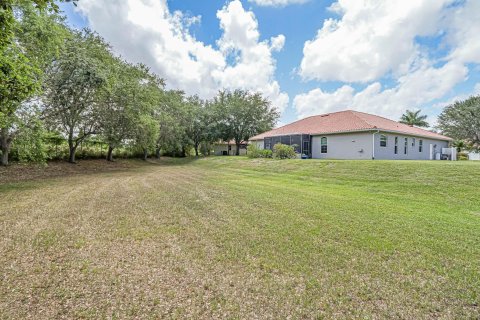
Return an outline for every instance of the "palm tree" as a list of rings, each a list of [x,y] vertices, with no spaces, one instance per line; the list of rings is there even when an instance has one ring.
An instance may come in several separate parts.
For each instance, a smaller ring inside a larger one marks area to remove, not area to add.
[[[457,140],[453,142],[453,146],[457,149],[457,152],[462,152],[460,151],[464,150],[468,148],[468,146],[466,142],[462,140]]]
[[[402,116],[400,120],[400,123],[406,124],[412,126],[423,127],[427,127],[429,126],[428,122],[425,121],[427,117],[427,115],[420,115],[421,110],[414,111],[406,110],[406,111]]]

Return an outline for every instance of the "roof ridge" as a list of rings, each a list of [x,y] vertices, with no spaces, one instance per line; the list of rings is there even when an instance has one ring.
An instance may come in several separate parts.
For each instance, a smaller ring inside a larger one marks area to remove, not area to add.
[[[365,119],[362,118],[357,115],[357,113],[367,114],[367,113],[355,111],[356,110],[352,110],[348,109],[350,110],[346,110],[350,112],[356,117],[365,123],[369,126],[373,128],[373,129],[377,129],[377,126],[373,125]]]
[[[443,135],[438,133],[431,130],[430,130],[415,126],[412,125],[412,126],[402,123],[398,121],[393,120],[380,115],[370,114],[365,112],[353,110],[349,110],[352,111],[354,113],[358,113],[376,117],[384,119],[388,121],[396,123],[397,125],[404,126],[412,128],[418,129],[425,132],[432,133],[442,136],[447,137]],[[363,120],[367,123],[369,122],[367,120]]]

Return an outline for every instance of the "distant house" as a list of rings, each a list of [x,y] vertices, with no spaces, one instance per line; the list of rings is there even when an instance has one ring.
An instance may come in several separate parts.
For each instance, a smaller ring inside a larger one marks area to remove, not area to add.
[[[250,143],[255,143],[260,149],[272,149],[275,144],[280,143],[294,146],[297,152],[312,158],[339,159],[401,159],[424,160],[445,158],[446,156],[442,150],[448,147],[452,139],[448,137],[423,129],[407,125],[375,115],[349,110],[325,114],[309,117],[255,136],[250,139]]]
[[[217,155],[235,155],[236,147],[235,140],[230,140],[232,141],[220,141],[214,144],[214,154]],[[247,143],[242,141],[240,145],[240,155],[246,155],[247,151]]]

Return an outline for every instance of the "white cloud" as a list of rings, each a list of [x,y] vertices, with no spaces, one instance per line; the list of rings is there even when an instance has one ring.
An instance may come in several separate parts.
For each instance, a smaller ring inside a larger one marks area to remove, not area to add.
[[[362,90],[357,92],[353,87],[346,85],[332,92],[325,92],[318,88],[296,96],[293,103],[300,118],[314,114],[325,113],[348,109],[372,113],[396,119],[407,109],[419,108],[424,104],[435,99],[442,97],[452,89],[455,84],[466,79],[468,70],[464,65],[451,62],[437,68],[430,66],[424,66],[416,71],[399,78],[396,87],[384,89],[380,82],[374,82]]]
[[[304,78],[327,81],[334,80],[349,83],[355,82],[366,83],[364,90],[356,90],[348,84],[332,92],[327,92],[319,88],[296,96],[293,103],[299,117],[348,108],[383,115],[396,120],[406,109],[420,108],[433,116],[438,114],[438,105],[433,103],[453,93],[453,89],[468,78],[468,63],[480,63],[480,43],[477,39],[480,32],[480,0],[467,0],[463,2],[448,0],[429,0],[407,1],[386,0],[381,2],[375,1],[338,0],[329,9],[341,15],[341,20],[327,20],[315,39],[305,43],[304,52],[300,73]],[[430,47],[421,47],[416,40],[423,36],[437,36],[441,39],[434,49],[444,53],[444,57],[433,59],[429,55]],[[386,88],[381,84],[385,78],[394,83],[392,87]]]
[[[253,2],[260,6],[264,6],[283,7],[292,4],[302,4],[307,2],[311,0],[250,0],[248,1]]]
[[[480,41],[478,40],[480,36],[480,1],[476,0],[468,0],[464,6],[456,7],[452,10],[452,14],[448,16],[445,22],[450,26],[447,35],[447,42],[453,49],[449,58],[465,62],[476,63],[480,63]]]
[[[281,91],[279,84],[274,78],[276,63],[271,52],[281,50],[286,39],[282,34],[267,41],[260,41],[257,21],[253,13],[245,10],[239,0],[233,0],[216,13],[224,35],[218,41],[218,49],[197,40],[189,31],[189,25],[200,23],[201,17],[186,16],[180,11],[170,12],[166,0],[108,0],[100,2],[93,0],[83,0],[78,3],[79,11],[88,18],[90,26],[112,44],[115,52],[134,62],[143,62],[167,80],[169,87],[185,90],[189,94],[197,94],[206,98],[212,97],[219,89],[245,89],[259,91],[269,98],[282,112],[288,103],[289,99],[287,94]],[[229,63],[230,57],[234,57],[234,63]]]
[[[434,35],[438,31],[436,27],[442,16],[442,9],[454,0],[427,0],[409,1],[387,0],[380,1],[374,0],[339,0],[329,8],[335,12],[341,15],[341,19],[327,19],[313,40],[305,42],[304,54],[299,73],[306,79],[315,79],[324,81],[365,82],[371,81],[391,72],[395,73],[408,71],[410,65],[418,58],[419,49],[415,42],[416,36],[427,36]]]

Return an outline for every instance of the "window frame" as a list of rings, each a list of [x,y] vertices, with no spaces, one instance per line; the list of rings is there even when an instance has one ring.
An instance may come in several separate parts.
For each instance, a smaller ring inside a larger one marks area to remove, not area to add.
[[[419,152],[422,153],[423,151],[423,139],[419,139]]]
[[[398,154],[398,136],[394,138],[394,154]]]
[[[380,147],[387,147],[388,145],[388,139],[387,135],[381,134],[380,137]],[[382,141],[385,144],[383,145],[382,146]]]
[[[404,142],[404,154],[407,155],[408,153],[408,137],[403,138],[405,139]]]
[[[320,146],[321,148],[320,153],[323,154],[327,154],[328,152],[328,138],[326,137],[321,137]],[[325,144],[324,142],[325,140]]]

